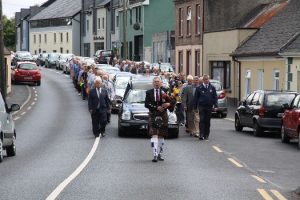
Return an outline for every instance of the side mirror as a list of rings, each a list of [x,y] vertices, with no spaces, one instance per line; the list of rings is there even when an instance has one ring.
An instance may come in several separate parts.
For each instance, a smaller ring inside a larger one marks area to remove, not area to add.
[[[291,106],[290,108],[289,104],[286,103],[282,105],[282,108],[285,109],[291,109]]]
[[[240,101],[239,105],[242,106],[246,106],[246,101],[244,100],[245,101]]]
[[[20,110],[20,106],[17,104],[12,104],[9,110],[10,112],[15,111],[16,111]]]

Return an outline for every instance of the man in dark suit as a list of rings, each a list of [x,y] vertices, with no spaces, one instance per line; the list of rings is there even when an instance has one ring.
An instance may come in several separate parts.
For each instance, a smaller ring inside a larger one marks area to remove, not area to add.
[[[218,107],[218,100],[215,87],[209,82],[209,76],[204,74],[203,79],[203,84],[199,85],[196,90],[195,94],[194,103],[194,109],[199,109],[200,121],[200,135],[199,139],[202,140],[208,140],[208,139],[210,132],[210,125],[212,110]]]
[[[90,90],[89,94],[88,103],[89,111],[91,114],[93,130],[93,134],[98,138],[100,133],[103,138],[105,135],[105,129],[107,122],[107,116],[110,111],[110,108],[111,102],[108,96],[106,89],[102,88],[102,82],[101,78],[96,78],[94,84],[95,84],[95,88],[91,90]]]
[[[161,78],[157,76],[153,80],[153,89],[146,91],[145,107],[149,109],[149,134],[151,137],[151,145],[153,152],[154,157],[152,162],[163,161],[164,159],[162,155],[163,151],[164,139],[168,134],[168,120],[167,109],[175,104],[171,99],[167,93],[165,93],[161,87],[162,83]]]

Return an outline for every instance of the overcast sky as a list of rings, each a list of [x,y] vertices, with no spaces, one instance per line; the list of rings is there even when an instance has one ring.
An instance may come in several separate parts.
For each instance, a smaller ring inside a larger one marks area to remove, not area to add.
[[[3,15],[5,15],[9,17],[10,18],[14,16],[15,14],[15,12],[19,12],[21,9],[22,8],[29,8],[31,6],[37,5],[41,5],[43,3],[47,1],[48,0],[2,0]]]

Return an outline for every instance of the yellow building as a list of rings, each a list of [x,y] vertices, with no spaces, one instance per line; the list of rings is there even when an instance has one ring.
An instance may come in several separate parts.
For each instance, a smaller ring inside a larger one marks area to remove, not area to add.
[[[238,48],[234,52],[232,55],[234,60],[238,63],[239,67],[238,81],[240,82],[240,99],[244,98],[256,89],[271,90],[294,90],[296,87],[291,87],[295,78],[297,75],[293,74],[291,64],[291,59],[283,57],[280,52],[284,49],[300,30],[300,23],[298,23],[300,19],[300,13],[297,11],[300,6],[300,1],[294,0],[284,2],[287,4],[279,12],[248,40]]]

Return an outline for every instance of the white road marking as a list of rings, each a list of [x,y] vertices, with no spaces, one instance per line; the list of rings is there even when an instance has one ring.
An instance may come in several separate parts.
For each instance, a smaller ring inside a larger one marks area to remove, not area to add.
[[[34,101],[37,101],[37,98],[34,98]]]
[[[31,104],[32,106],[35,105],[35,102],[32,102]]]
[[[65,77],[69,77],[69,75],[64,75]]]
[[[34,92],[37,93],[36,89]]]
[[[24,112],[20,115],[25,115],[27,113],[25,112]]]
[[[31,88],[34,90],[35,90],[35,87]]]
[[[64,189],[67,185],[71,183],[82,171],[87,165],[95,153],[100,141],[100,137],[97,137],[95,140],[94,144],[90,152],[83,162],[81,164],[71,175],[55,188],[55,190],[45,199],[48,200],[55,200],[58,196]]]
[[[29,110],[33,107],[30,106],[26,109]]]
[[[223,152],[219,147],[215,146],[212,147],[218,152],[221,153]]]
[[[243,166],[232,158],[229,158],[227,159],[231,162],[236,166],[242,168],[240,167],[244,167]]]
[[[255,175],[250,175],[259,182],[261,183],[265,183],[267,182],[263,179]]]
[[[17,120],[21,117],[17,117],[12,120]]]
[[[226,120],[234,122],[235,120],[231,118],[223,118]]]
[[[38,95],[39,94],[35,94],[36,98]]]

